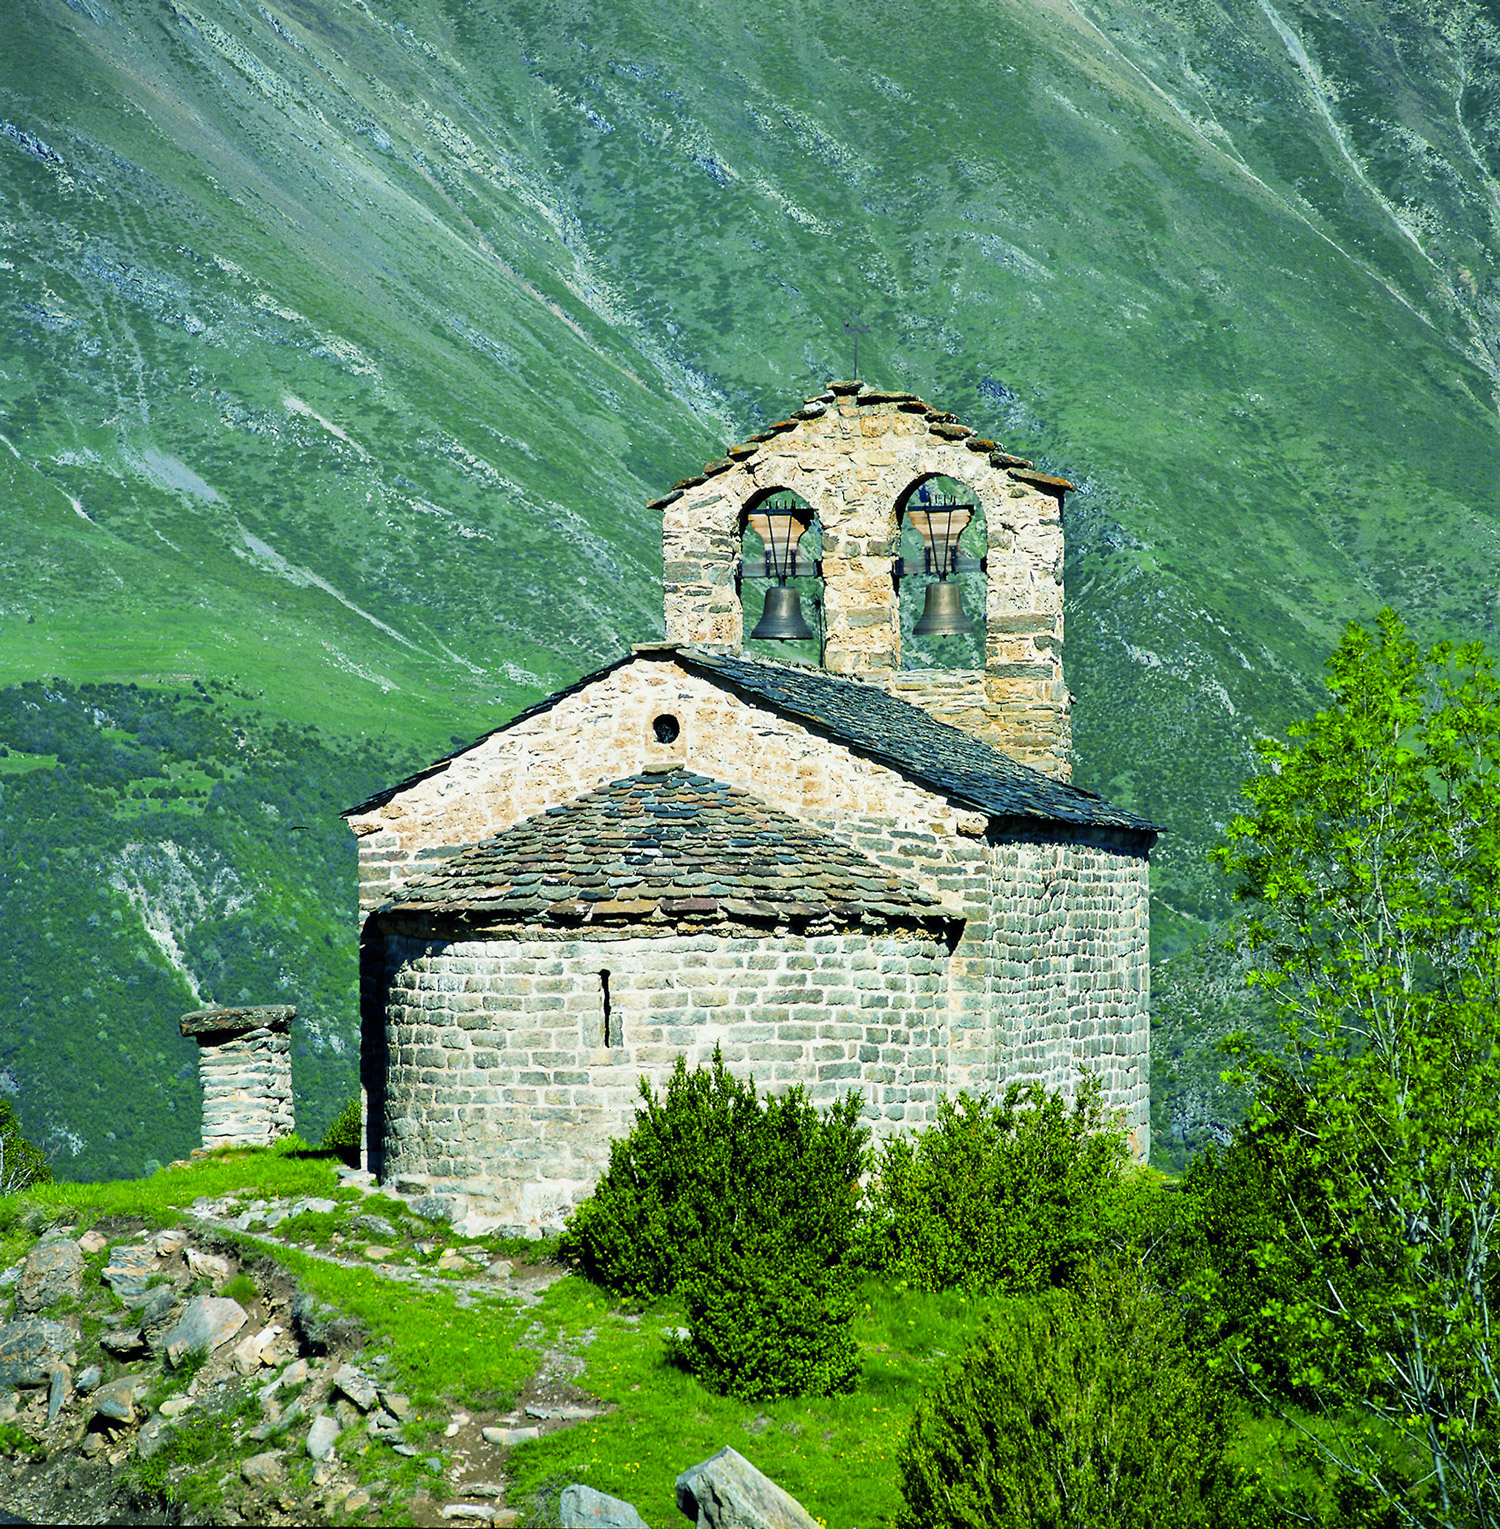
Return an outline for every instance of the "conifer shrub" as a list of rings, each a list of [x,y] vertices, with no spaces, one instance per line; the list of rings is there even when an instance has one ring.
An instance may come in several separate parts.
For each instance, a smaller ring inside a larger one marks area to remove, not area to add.
[[[818,1247],[832,1263],[846,1260],[859,1212],[859,1182],[869,1132],[858,1124],[858,1099],[851,1094],[821,1115],[799,1085],[780,1097],[759,1098],[753,1080],[733,1077],[717,1047],[709,1067],[689,1070],[680,1056],[661,1099],[641,1079],[641,1104],[630,1134],[611,1143],[610,1165],[590,1196],[572,1213],[560,1243],[561,1255],[589,1279],[621,1295],[644,1300],[672,1291],[734,1247],[748,1248],[760,1230],[779,1230],[794,1244]]]
[[[1100,1250],[1117,1221],[1122,1169],[1128,1156],[1124,1135],[1104,1114],[1098,1080],[1085,1076],[1072,1105],[1035,1083],[1012,1084],[998,1103],[962,1094],[938,1102],[938,1121],[912,1138],[898,1137],[885,1142],[878,1152],[867,1221],[860,1236],[860,1262],[927,1293],[958,1287],[1019,1295],[1069,1283]]]
[[[343,1108],[326,1130],[321,1144],[323,1149],[335,1151],[343,1162],[352,1167],[358,1167],[360,1162],[362,1114],[360,1097],[356,1095]]]
[[[689,1319],[688,1337],[671,1343],[672,1357],[717,1391],[749,1402],[792,1396],[825,1396],[853,1390],[859,1371],[859,1349],[853,1335],[855,1304],[846,1261],[827,1261],[838,1249],[798,1246],[781,1234],[759,1231],[726,1248],[718,1259],[689,1276],[681,1288]]]
[[[1204,1366],[1190,1362],[1177,1311],[1133,1270],[1089,1271],[1075,1288],[1007,1302],[986,1332],[918,1406],[899,1455],[902,1505],[895,1518],[896,1529],[1179,1529],[1200,1529],[1255,1521],[1254,1505],[1235,1487],[1225,1453],[1232,1434],[1228,1398]]]
[[[690,1337],[673,1345],[676,1359],[717,1389],[747,1399],[848,1390],[859,1366],[852,1332],[851,1249],[861,1210],[859,1181],[869,1132],[858,1124],[859,1101],[853,1094],[821,1113],[799,1085],[782,1096],[759,1098],[753,1081],[734,1078],[717,1048],[710,1066],[689,1071],[680,1057],[661,1099],[642,1080],[640,1108],[630,1135],[612,1144],[610,1166],[591,1196],[572,1214],[561,1241],[561,1254],[586,1276],[621,1295],[643,1300],[677,1290],[687,1305]]]
[[[52,1182],[53,1175],[43,1152],[25,1137],[13,1106],[8,1100],[0,1099],[0,1195],[16,1194],[34,1185]]]

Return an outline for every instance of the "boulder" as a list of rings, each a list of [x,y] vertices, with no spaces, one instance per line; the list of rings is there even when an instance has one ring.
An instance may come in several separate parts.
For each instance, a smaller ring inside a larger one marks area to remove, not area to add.
[[[17,1309],[23,1313],[33,1313],[46,1309],[65,1297],[78,1298],[82,1290],[83,1255],[74,1241],[68,1238],[45,1241],[33,1249],[23,1264],[17,1287]]]
[[[32,1316],[0,1326],[0,1387],[37,1386],[49,1383],[52,1372],[61,1364],[74,1362],[77,1340],[73,1331],[61,1323]]]
[[[113,1249],[101,1277],[122,1301],[129,1302],[131,1298],[142,1296],[159,1268],[158,1256],[152,1247],[136,1245]]]
[[[195,1278],[205,1278],[220,1286],[228,1280],[230,1272],[229,1262],[221,1256],[207,1253],[195,1248],[188,1248],[185,1255],[189,1270]]]
[[[561,1529],[648,1529],[634,1505],[583,1484],[575,1484],[564,1488],[560,1498],[559,1513]]]
[[[337,1438],[340,1431],[335,1419],[327,1415],[320,1415],[313,1420],[306,1442],[306,1452],[313,1459],[319,1461],[328,1459],[332,1456]]]
[[[702,1529],[818,1529],[816,1521],[800,1504],[733,1449],[728,1446],[715,1455],[682,1473],[674,1483],[678,1509]]]
[[[160,1352],[181,1314],[182,1309],[175,1290],[171,1285],[161,1285],[150,1289],[140,1311],[140,1335],[146,1346],[155,1354]]]
[[[237,1334],[248,1319],[248,1315],[238,1302],[224,1297],[199,1296],[189,1303],[178,1322],[166,1336],[165,1349],[168,1362],[174,1366],[189,1352],[202,1351],[212,1352]]]
[[[110,1422],[128,1425],[135,1420],[135,1404],[136,1396],[147,1389],[147,1383],[138,1377],[126,1376],[107,1383],[97,1389],[92,1398],[92,1415],[103,1418]]]
[[[379,1395],[376,1383],[352,1365],[345,1362],[332,1376],[331,1384],[334,1389],[341,1392],[357,1405],[362,1412],[368,1412],[376,1405]]]
[[[280,1455],[273,1451],[255,1455],[245,1460],[241,1467],[241,1475],[248,1485],[261,1489],[270,1489],[281,1485],[285,1478],[285,1469]]]

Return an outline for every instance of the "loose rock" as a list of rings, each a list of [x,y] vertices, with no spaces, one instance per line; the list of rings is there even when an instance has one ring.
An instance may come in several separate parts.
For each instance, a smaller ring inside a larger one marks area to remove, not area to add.
[[[72,1370],[65,1364],[52,1371],[49,1391],[48,1414],[48,1427],[53,1424],[73,1393]]]
[[[331,1381],[332,1387],[341,1392],[357,1405],[362,1412],[368,1412],[376,1405],[379,1393],[375,1382],[352,1365],[345,1362],[333,1375]]]
[[[142,1296],[158,1270],[158,1258],[154,1249],[146,1246],[127,1246],[113,1249],[101,1277],[121,1299],[127,1302],[133,1297]]]
[[[674,1486],[679,1510],[702,1529],[817,1529],[816,1521],[800,1504],[732,1448],[728,1447],[679,1475]]]
[[[84,1255],[93,1255],[103,1250],[108,1244],[108,1239],[96,1229],[90,1229],[77,1239],[76,1245]]]
[[[509,1447],[538,1439],[540,1435],[540,1429],[536,1427],[517,1427],[511,1428],[487,1426],[481,1429],[483,1438],[489,1443],[502,1447]]]
[[[20,1312],[33,1313],[48,1308],[64,1297],[80,1297],[83,1256],[74,1240],[47,1240],[34,1248],[24,1262],[17,1288],[17,1307]]]
[[[92,1400],[92,1415],[102,1417],[111,1422],[130,1424],[135,1420],[135,1400],[138,1393],[145,1389],[145,1382],[136,1377],[126,1376],[103,1385],[94,1394]]]
[[[206,1350],[212,1352],[237,1334],[248,1319],[248,1315],[238,1302],[228,1298],[200,1296],[189,1303],[181,1319],[167,1336],[165,1346],[168,1362],[174,1366],[189,1352]]]
[[[333,1454],[336,1441],[340,1430],[336,1421],[331,1416],[321,1415],[313,1420],[306,1443],[307,1454],[313,1459],[319,1461],[328,1459]]]
[[[559,1508],[561,1529],[647,1529],[645,1522],[632,1504],[582,1484],[573,1484],[562,1491]]]
[[[0,1387],[38,1386],[49,1382],[52,1372],[61,1364],[74,1362],[77,1339],[72,1330],[61,1323],[38,1317],[28,1317],[0,1326]]]
[[[269,1489],[281,1485],[285,1478],[285,1469],[280,1455],[275,1452],[265,1452],[246,1459],[241,1466],[241,1475],[247,1484],[262,1489]]]
[[[77,1391],[81,1394],[88,1394],[98,1387],[102,1379],[102,1371],[98,1365],[90,1365],[78,1375],[75,1383]]]
[[[230,1266],[227,1260],[221,1256],[203,1252],[195,1248],[189,1248],[185,1256],[190,1272],[197,1278],[205,1278],[219,1285],[229,1278]]]

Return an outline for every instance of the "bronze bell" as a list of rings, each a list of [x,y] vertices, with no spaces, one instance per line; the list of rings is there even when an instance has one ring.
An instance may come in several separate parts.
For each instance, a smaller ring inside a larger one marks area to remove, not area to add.
[[[912,630],[916,636],[939,636],[967,634],[974,630],[973,624],[962,608],[960,586],[955,582],[943,580],[929,583],[926,587],[924,611]]]
[[[764,607],[761,618],[749,636],[753,639],[790,640],[811,640],[815,635],[803,616],[797,591],[784,585],[771,585],[766,591]]]

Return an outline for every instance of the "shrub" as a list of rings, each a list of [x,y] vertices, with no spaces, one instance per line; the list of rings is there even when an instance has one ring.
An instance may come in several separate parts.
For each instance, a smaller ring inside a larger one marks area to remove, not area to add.
[[[859,1372],[859,1349],[852,1332],[855,1305],[845,1264],[826,1264],[818,1251],[794,1246],[783,1235],[759,1233],[687,1279],[682,1288],[689,1319],[689,1338],[672,1343],[672,1356],[716,1390],[749,1402],[786,1396],[829,1395],[852,1390]]]
[[[1098,1080],[1084,1077],[1072,1108],[1034,1083],[1011,1085],[999,1103],[964,1095],[939,1101],[938,1122],[915,1137],[890,1139],[879,1154],[860,1255],[867,1264],[928,1293],[955,1287],[1020,1294],[1066,1284],[1097,1254],[1108,1231],[1127,1153],[1122,1132],[1109,1126],[1101,1106]]]
[[[994,1324],[940,1383],[920,1401],[898,1457],[903,1503],[895,1518],[896,1529],[1103,1529],[1186,1529],[1244,1521],[1243,1503],[1235,1503],[1225,1452],[1231,1429],[1226,1397],[1202,1367],[1189,1365],[1176,1311],[1132,1271],[1090,1271],[1078,1290],[1058,1290],[1003,1306]]]
[[[361,1138],[362,1113],[360,1097],[357,1095],[349,1101],[332,1122],[325,1133],[322,1142],[322,1149],[335,1151],[343,1162],[352,1167],[359,1167],[362,1143]]]
[[[43,1153],[24,1136],[12,1105],[7,1100],[0,1100],[0,1196],[15,1194],[33,1185],[52,1182],[52,1173]]]
[[[779,1233],[791,1247],[815,1250],[824,1267],[845,1263],[859,1212],[859,1179],[869,1132],[857,1125],[858,1101],[852,1094],[821,1116],[800,1087],[761,1103],[753,1081],[733,1078],[716,1047],[710,1068],[688,1069],[680,1056],[661,1100],[641,1081],[642,1104],[629,1135],[612,1143],[609,1167],[590,1196],[573,1212],[560,1243],[560,1254],[583,1274],[614,1292],[644,1300],[673,1290],[691,1276],[746,1252],[761,1231]]]

